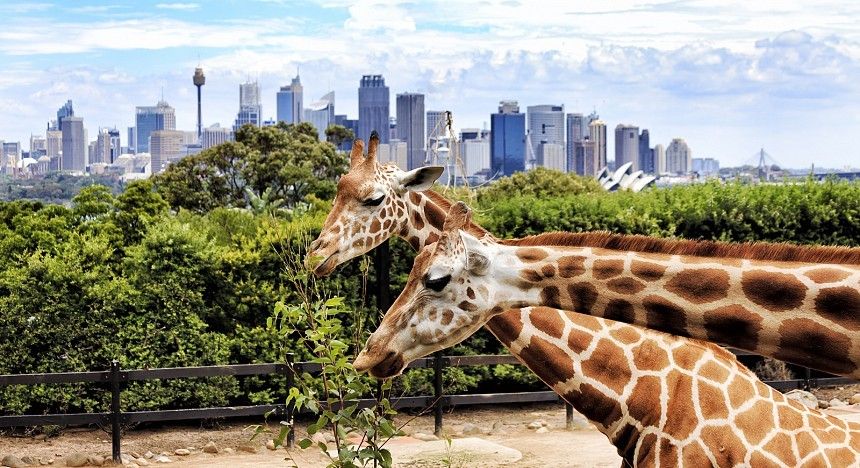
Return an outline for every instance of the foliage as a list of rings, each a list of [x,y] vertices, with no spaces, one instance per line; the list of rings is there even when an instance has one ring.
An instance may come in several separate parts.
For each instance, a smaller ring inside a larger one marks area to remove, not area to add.
[[[50,203],[66,203],[85,187],[93,185],[101,185],[109,188],[111,193],[116,194],[123,190],[123,184],[119,177],[107,175],[93,175],[79,176],[56,172],[52,172],[43,177],[28,179],[22,179],[5,176],[0,177],[0,200],[9,201],[29,199]]]

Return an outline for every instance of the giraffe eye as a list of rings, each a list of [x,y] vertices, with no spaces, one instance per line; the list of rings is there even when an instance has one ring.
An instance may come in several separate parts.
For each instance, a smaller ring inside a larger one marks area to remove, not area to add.
[[[362,202],[363,206],[379,206],[382,202],[385,197],[385,195],[380,195],[379,197],[365,200]]]
[[[441,292],[447,285],[451,279],[451,274],[438,278],[432,279],[426,276],[425,277],[423,282],[425,287],[432,290],[437,292]]]

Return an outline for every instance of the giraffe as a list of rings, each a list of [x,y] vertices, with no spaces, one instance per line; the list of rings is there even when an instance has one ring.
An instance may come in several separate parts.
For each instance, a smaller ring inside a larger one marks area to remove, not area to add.
[[[860,425],[827,415],[791,400],[762,382],[731,353],[715,345],[601,317],[538,306],[504,311],[509,318],[492,328],[493,333],[527,366],[606,435],[628,466],[860,466]],[[439,242],[420,251],[405,288],[354,362],[355,369],[383,379],[400,373],[409,361],[462,341],[489,319],[501,303],[521,302],[509,293],[494,291],[488,282],[472,282],[476,276],[497,274],[490,259],[476,253],[462,237],[467,218],[456,204]]]
[[[704,303],[694,303],[690,309],[674,307],[663,301],[652,301],[643,313],[644,304],[628,307],[629,300],[619,297],[618,288],[628,283],[635,288],[642,284],[659,280],[667,268],[663,265],[640,261],[638,257],[651,255],[661,257],[685,253],[684,262],[741,263],[743,258],[784,261],[813,256],[824,262],[860,265],[860,248],[797,247],[784,244],[732,244],[704,241],[686,241],[655,239],[642,236],[590,232],[571,234],[552,234],[527,238],[496,241],[502,246],[531,246],[547,238],[564,240],[571,247],[591,248],[617,254],[616,261],[595,264],[607,275],[614,274],[593,289],[581,280],[576,287],[577,300],[567,306],[574,310],[706,339],[839,375],[860,377],[860,337],[856,332],[860,326],[860,296],[856,286],[838,286],[830,280],[848,281],[837,268],[812,268],[802,283],[828,286],[829,295],[820,297],[822,306],[840,313],[828,315],[830,320],[846,324],[835,329],[819,325],[827,320],[818,314],[801,314],[796,311],[770,311],[767,306],[792,290],[794,275],[770,275],[772,294],[747,307],[731,305],[714,309],[705,317],[700,313]],[[339,264],[367,252],[392,236],[403,237],[417,250],[438,240],[451,202],[429,188],[444,168],[429,166],[405,172],[393,165],[380,165],[375,158],[378,137],[371,136],[367,158],[363,154],[363,141],[355,140],[350,159],[351,170],[339,180],[336,198],[319,236],[311,245],[307,258],[317,275],[327,275]],[[700,282],[673,282],[676,292],[697,296],[710,279],[702,276]],[[469,219],[465,231],[480,239],[493,239],[489,233]],[[491,331],[510,317],[499,313],[485,325]],[[619,258],[625,262],[620,275],[614,275]],[[573,271],[566,268],[559,271],[559,278]],[[539,247],[521,252],[542,252]],[[712,269],[700,268],[708,274]]]

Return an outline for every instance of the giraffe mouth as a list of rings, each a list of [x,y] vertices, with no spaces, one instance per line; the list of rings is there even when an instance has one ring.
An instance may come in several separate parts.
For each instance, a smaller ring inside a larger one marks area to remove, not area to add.
[[[374,363],[375,358],[369,356],[363,352],[359,354],[354,363],[355,369],[360,372],[367,372],[372,376],[378,379],[387,379],[401,374],[405,368],[405,361],[402,355],[393,351],[389,351],[382,359]]]
[[[334,270],[337,265],[336,259],[338,252],[336,251],[326,257],[323,261],[319,262],[313,270],[314,275],[320,277],[324,277],[329,275]]]

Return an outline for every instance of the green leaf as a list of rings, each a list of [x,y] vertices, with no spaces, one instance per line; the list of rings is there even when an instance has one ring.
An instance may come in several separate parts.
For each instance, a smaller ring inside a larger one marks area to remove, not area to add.
[[[306,449],[312,445],[313,445],[312,439],[306,438],[297,442],[297,445],[302,449]]]

